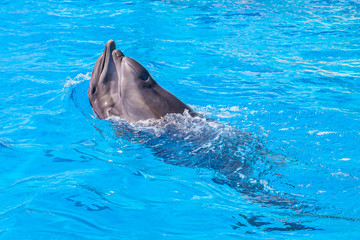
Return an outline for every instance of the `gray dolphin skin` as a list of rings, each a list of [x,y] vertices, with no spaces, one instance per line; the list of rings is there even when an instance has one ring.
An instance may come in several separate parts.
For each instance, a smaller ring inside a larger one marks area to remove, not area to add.
[[[98,59],[94,66],[88,91],[88,96],[93,110],[100,119],[104,119],[110,116],[117,116],[127,121],[132,122],[154,118],[159,119],[169,113],[178,113],[182,114],[187,109],[191,115],[195,115],[191,108],[185,104],[171,93],[160,86],[143,66],[134,59],[125,56],[121,51],[117,49],[113,40],[109,40],[106,44],[104,53]]]

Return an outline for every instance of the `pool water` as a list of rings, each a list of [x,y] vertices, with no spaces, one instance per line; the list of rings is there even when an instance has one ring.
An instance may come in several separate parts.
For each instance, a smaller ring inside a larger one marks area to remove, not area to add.
[[[260,1],[48,1],[40,2],[3,0],[0,4],[0,89],[0,239],[343,239],[360,239],[360,2],[356,0],[344,1]],[[109,39],[113,39],[119,49],[145,66],[157,82],[202,115],[194,118],[185,113],[169,115],[160,120],[152,120],[131,124],[115,117],[105,120],[97,119],[88,103],[87,90],[93,66]]]

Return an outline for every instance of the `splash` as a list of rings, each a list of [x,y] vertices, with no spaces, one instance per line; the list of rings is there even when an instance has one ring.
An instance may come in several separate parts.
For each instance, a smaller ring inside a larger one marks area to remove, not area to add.
[[[193,117],[187,111],[182,114],[169,114],[160,119],[151,119],[134,123],[129,123],[118,117],[111,117],[107,119],[113,122],[117,138],[125,139],[135,143],[140,143],[151,149],[154,155],[160,160],[168,164],[193,168],[207,169],[213,172],[213,181],[218,184],[223,185],[227,185],[239,192],[251,197],[254,202],[267,205],[275,205],[281,208],[293,208],[298,202],[292,199],[293,197],[286,193],[278,191],[271,186],[271,179],[266,178],[269,174],[273,177],[276,173],[275,167],[277,164],[278,159],[272,158],[270,153],[259,136],[234,128],[224,123],[221,123],[201,116]]]
[[[76,76],[76,77],[72,79],[72,78],[68,77],[62,91],[62,100],[71,100],[68,102],[72,108],[73,106],[77,109],[85,116],[92,116],[93,111],[91,109],[87,95],[88,83],[91,77],[90,73],[83,74],[81,73]]]
[[[66,89],[68,89],[84,81],[86,81],[90,80],[91,76],[91,73],[89,72],[85,74],[80,73],[74,78],[67,77],[66,82],[63,88],[63,92]]]

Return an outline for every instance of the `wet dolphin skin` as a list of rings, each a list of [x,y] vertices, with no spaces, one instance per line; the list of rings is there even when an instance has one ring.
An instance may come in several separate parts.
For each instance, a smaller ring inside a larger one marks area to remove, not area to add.
[[[109,40],[106,45],[104,53],[100,56],[94,66],[88,91],[88,96],[93,110],[100,119],[104,119],[111,116],[117,116],[130,122],[136,122],[140,120],[144,120],[153,118],[158,119],[169,113],[182,113],[187,109],[192,115],[196,114],[185,104],[171,93],[160,86],[143,66],[134,59],[125,56],[121,51],[117,49],[113,40]]]

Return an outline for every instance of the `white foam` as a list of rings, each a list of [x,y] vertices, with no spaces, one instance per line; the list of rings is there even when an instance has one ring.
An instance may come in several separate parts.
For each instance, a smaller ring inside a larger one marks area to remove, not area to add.
[[[85,74],[79,73],[75,78],[71,78],[68,76],[65,84],[63,90],[72,86],[79,84],[81,82],[90,80],[91,76],[91,73],[89,72]]]
[[[321,132],[317,132],[316,135],[325,135],[332,134],[336,134],[336,132],[327,131],[323,131]]]

